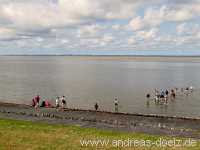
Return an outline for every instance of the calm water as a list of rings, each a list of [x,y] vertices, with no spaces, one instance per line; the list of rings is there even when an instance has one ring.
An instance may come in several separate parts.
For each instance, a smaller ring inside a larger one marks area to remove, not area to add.
[[[47,98],[53,100],[58,95],[66,95],[68,106],[74,108],[93,109],[93,106],[96,101],[100,103],[100,109],[111,111],[113,111],[113,102],[115,97],[118,97],[120,104],[119,110],[123,112],[138,113],[151,113],[184,116],[200,116],[200,59],[198,60],[185,61],[184,58],[178,61],[174,61],[166,59],[165,61],[159,61],[156,59],[150,59],[146,58],[140,59],[135,59],[134,57],[127,59],[103,59],[100,57],[81,57],[59,56],[0,56],[0,97],[1,101],[23,103],[29,104],[33,96],[38,93],[44,98]],[[175,101],[169,102],[169,106],[157,105],[151,102],[149,107],[147,107],[145,96],[147,92],[153,93],[154,88],[163,89],[175,87],[185,87],[191,85],[195,87],[194,93],[188,97],[179,95]]]

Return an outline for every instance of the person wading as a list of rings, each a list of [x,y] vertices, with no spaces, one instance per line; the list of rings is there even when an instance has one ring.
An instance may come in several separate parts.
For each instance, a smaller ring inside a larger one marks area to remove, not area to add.
[[[149,103],[150,98],[150,94],[148,93],[146,96],[147,100],[147,103],[146,103],[148,107],[150,105],[150,101]]]

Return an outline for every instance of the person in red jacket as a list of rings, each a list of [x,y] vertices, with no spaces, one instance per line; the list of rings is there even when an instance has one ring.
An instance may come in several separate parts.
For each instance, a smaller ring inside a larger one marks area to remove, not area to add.
[[[40,96],[38,94],[35,98],[35,102],[36,102],[35,108],[38,109],[40,100]]]
[[[51,105],[49,101],[47,100],[45,100],[45,107],[51,107]]]
[[[31,106],[34,107],[36,106],[36,103],[34,98],[33,97]]]

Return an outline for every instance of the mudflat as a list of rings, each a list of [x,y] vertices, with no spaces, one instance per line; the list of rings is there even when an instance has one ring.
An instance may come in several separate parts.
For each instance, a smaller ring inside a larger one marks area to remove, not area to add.
[[[200,62],[200,57],[198,56],[194,57],[196,56],[169,56],[171,57],[167,56],[65,56],[67,57],[79,60],[87,60],[104,61],[131,61],[136,62],[134,61],[143,62]]]

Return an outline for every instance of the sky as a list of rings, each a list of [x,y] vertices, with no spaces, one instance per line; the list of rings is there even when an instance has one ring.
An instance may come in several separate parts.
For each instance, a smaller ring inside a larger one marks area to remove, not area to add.
[[[122,54],[126,55],[137,54],[155,54],[200,55],[200,0],[0,0],[0,54],[95,54]]]

